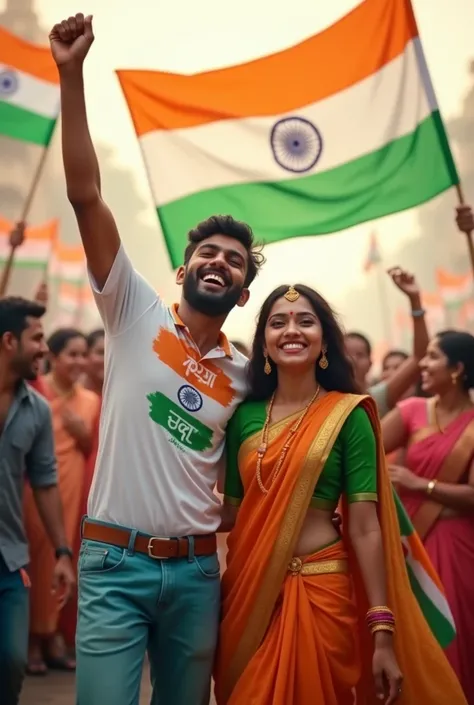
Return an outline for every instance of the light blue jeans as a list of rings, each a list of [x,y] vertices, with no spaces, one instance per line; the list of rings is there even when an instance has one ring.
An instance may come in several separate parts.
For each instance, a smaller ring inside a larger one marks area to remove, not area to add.
[[[77,705],[138,705],[143,664],[146,650],[150,661],[152,689],[151,705],[209,705],[210,684],[218,631],[220,600],[219,562],[216,554],[202,557],[193,556],[192,538],[188,558],[157,560],[133,551],[134,531],[128,549],[122,549],[108,544],[83,540],[79,558],[79,605],[76,641],[76,660]]]

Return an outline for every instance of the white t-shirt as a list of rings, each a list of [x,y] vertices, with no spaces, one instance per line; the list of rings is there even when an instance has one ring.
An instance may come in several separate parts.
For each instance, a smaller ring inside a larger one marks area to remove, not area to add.
[[[222,333],[218,346],[203,357],[174,308],[168,308],[152,288],[134,269],[122,246],[102,292],[91,282],[106,333],[105,373],[98,456],[88,504],[89,518],[126,526],[156,536],[166,537],[213,533],[220,523],[220,503],[214,490],[223,459],[226,426],[236,407],[244,398],[246,391],[245,367],[248,360],[232,346]]]

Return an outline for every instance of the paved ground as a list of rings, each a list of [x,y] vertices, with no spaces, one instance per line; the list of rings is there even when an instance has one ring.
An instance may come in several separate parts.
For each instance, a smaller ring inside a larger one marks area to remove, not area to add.
[[[20,703],[20,705],[75,705],[74,688],[74,676],[68,674],[54,673],[42,678],[27,678]],[[150,693],[148,672],[144,675],[140,705],[149,705],[150,699]],[[209,705],[215,705],[213,699]]]

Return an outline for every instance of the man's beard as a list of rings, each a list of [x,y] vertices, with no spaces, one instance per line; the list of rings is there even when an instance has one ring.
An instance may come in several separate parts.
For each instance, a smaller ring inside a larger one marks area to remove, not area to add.
[[[243,289],[235,286],[223,289],[223,293],[217,292],[205,291],[199,290],[200,274],[199,272],[187,272],[183,282],[183,295],[188,304],[196,311],[210,317],[216,317],[226,315],[235,307],[239,300]]]

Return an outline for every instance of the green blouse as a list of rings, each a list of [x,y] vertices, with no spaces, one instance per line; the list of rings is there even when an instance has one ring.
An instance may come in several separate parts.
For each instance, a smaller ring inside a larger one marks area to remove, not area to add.
[[[322,509],[333,510],[337,507],[341,494],[345,495],[349,502],[364,501],[377,501],[376,439],[369,419],[364,409],[358,406],[350,413],[339,434],[328,457],[314,491],[310,507]],[[226,445],[227,463],[225,485],[225,501],[238,507],[244,496],[244,488],[241,478],[238,463],[239,448],[246,439],[262,431],[265,421],[267,409],[267,402],[244,402],[236,411],[227,428]]]

